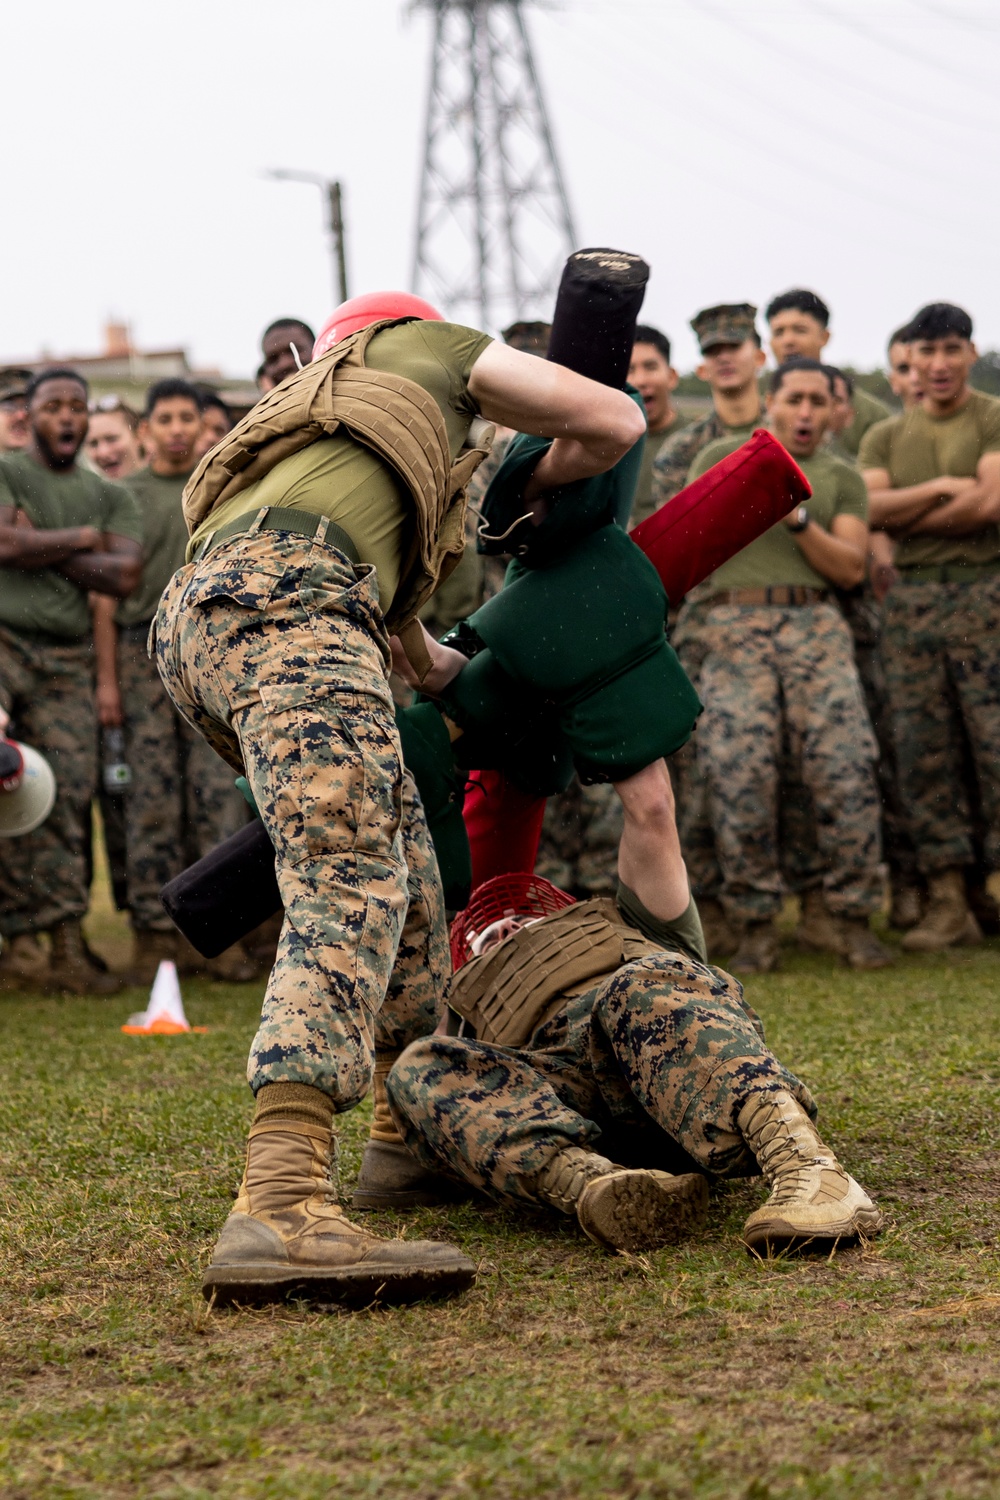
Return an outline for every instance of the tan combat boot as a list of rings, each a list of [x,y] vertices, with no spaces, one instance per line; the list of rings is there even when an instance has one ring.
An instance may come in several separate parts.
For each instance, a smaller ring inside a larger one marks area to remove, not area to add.
[[[0,958],[0,988],[17,990],[42,987],[49,968],[49,954],[36,933],[22,933],[4,942]]]
[[[455,1247],[442,1242],[379,1239],[347,1219],[335,1199],[329,1176],[332,1142],[332,1101],[318,1090],[304,1085],[278,1083],[261,1089],[248,1142],[245,1170],[237,1201],[221,1232],[202,1283],[203,1294],[221,1305],[232,1303],[264,1305],[293,1295],[360,1306],[377,1301],[398,1303],[464,1290],[475,1280],[475,1265]]]
[[[710,961],[733,954],[737,947],[737,937],[720,902],[713,898],[698,899],[697,905],[702,927],[708,956]]]
[[[773,921],[769,920],[746,925],[742,930],[738,948],[727,967],[734,974],[745,973],[749,974],[770,972],[778,968],[780,962],[777,929]]]
[[[867,918],[842,918],[841,925],[844,943],[844,957],[848,966],[857,970],[878,970],[892,965],[895,961],[895,955],[884,946],[872,930]]]
[[[736,1122],[772,1191],[765,1205],[751,1214],[744,1225],[743,1238],[749,1249],[761,1254],[797,1245],[840,1240],[880,1231],[883,1217],[858,1183],[843,1170],[830,1148],[823,1143],[803,1107],[785,1090],[755,1092],[740,1111]]]
[[[968,904],[963,870],[954,868],[928,876],[928,902],[923,920],[904,935],[901,946],[907,951],[916,952],[939,951],[961,943],[975,944],[982,941],[982,933]]]
[[[565,1214],[574,1214],[585,1234],[604,1248],[634,1252],[659,1248],[677,1242],[704,1220],[708,1203],[707,1179],[696,1173],[673,1175],[662,1171],[621,1168],[600,1155],[575,1147],[561,1149],[530,1184],[539,1201]]]
[[[216,957],[207,961],[208,972],[214,979],[229,983],[247,983],[257,978],[260,973],[259,967],[248,955],[241,942],[238,941]]]
[[[1000,909],[996,900],[981,880],[973,877],[967,880],[967,899],[970,909],[984,936],[989,937],[1000,935]]]
[[[920,922],[923,911],[923,892],[917,884],[894,880],[891,889],[891,902],[889,918],[889,925],[893,930],[905,932],[916,926]]]
[[[815,888],[806,892],[802,898],[800,920],[794,935],[799,945],[808,951],[830,952],[842,956],[846,956],[846,945],[841,922],[828,910],[822,889]]]
[[[358,1179],[351,1206],[360,1211],[405,1209],[455,1201],[467,1194],[463,1187],[424,1168],[409,1151],[395,1126],[389,1107],[385,1080],[400,1053],[377,1051],[373,1084],[374,1113],[369,1138],[364,1150]]]
[[[130,986],[147,987],[153,983],[161,961],[171,961],[176,963],[178,955],[177,933],[137,929],[133,933],[132,954],[125,980]]]
[[[107,972],[103,972],[90,962],[79,921],[68,920],[53,927],[50,932],[51,946],[49,966],[42,985],[48,991],[81,995],[109,995],[119,992],[124,982],[118,977]]]

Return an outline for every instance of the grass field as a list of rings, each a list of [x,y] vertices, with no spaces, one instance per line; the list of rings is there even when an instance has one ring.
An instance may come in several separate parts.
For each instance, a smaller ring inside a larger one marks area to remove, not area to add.
[[[825,1259],[754,1262],[737,1243],[742,1218],[762,1197],[759,1182],[715,1189],[707,1228],[683,1247],[639,1259],[606,1256],[561,1220],[519,1217],[484,1203],[377,1220],[382,1232],[452,1237],[480,1262],[479,1286],[451,1304],[349,1314],[291,1308],[208,1314],[197,1281],[238,1180],[250,1098],[241,1079],[260,988],[187,984],[188,1015],[209,1034],[137,1040],[117,1028],[144,999],[136,992],[105,1002],[2,995],[0,1257],[0,1495],[7,1497],[451,1497],[717,1497],[994,1496],[1000,1493],[1000,1342],[998,1100],[1000,1081],[1000,949],[903,962],[892,972],[854,977],[822,960],[789,955],[783,972],[748,985],[776,1051],[815,1088],[829,1138],[886,1209],[891,1225],[877,1244]],[[368,1121],[366,1107],[345,1119],[341,1174],[349,1190]],[[117,924],[98,912],[96,935],[113,948]]]

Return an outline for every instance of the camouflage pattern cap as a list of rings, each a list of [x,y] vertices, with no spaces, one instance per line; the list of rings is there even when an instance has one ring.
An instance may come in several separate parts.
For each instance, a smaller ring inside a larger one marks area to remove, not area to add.
[[[29,382],[32,378],[32,372],[26,369],[15,367],[0,368],[0,402],[2,402],[25,397]]]
[[[757,309],[752,303],[718,305],[698,312],[689,324],[697,337],[701,352],[706,353],[716,346],[724,344],[740,344],[755,334],[755,320]]]
[[[534,354],[544,358],[547,352],[551,328],[551,324],[541,321],[517,321],[501,332],[504,342],[515,349]]]

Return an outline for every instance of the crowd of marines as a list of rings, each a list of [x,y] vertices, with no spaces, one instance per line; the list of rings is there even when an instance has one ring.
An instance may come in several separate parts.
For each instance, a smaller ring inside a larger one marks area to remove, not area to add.
[[[654,327],[636,326],[627,390],[600,383],[546,358],[547,325],[517,324],[497,341],[397,296],[353,325],[340,309],[323,339],[292,318],[266,330],[259,405],[238,423],[181,380],[152,386],[139,432],[147,463],[113,477],[84,380],[70,368],[43,369],[0,403],[22,430],[0,461],[0,703],[6,725],[52,760],[60,790],[54,814],[34,835],[0,842],[0,976],[5,987],[107,994],[119,984],[83,937],[99,728],[124,727],[133,783],[125,800],[123,881],[137,947],[128,979],[144,983],[164,957],[184,963],[184,947],[157,898],[161,884],[251,816],[232,782],[239,775],[273,846],[284,919],[263,945],[270,976],[247,1073],[256,1104],[240,1192],[213,1252],[203,1288],[215,1301],[265,1302],[296,1293],[341,1301],[406,1300],[468,1286],[475,1266],[446,1242],[380,1238],[344,1212],[330,1179],[335,1117],[374,1092],[374,1115],[354,1207],[402,1210],[476,1191],[570,1215],[598,1245],[630,1253],[674,1243],[704,1216],[710,1180],[762,1174],[770,1194],[743,1229],[751,1250],[840,1243],[879,1231],[881,1213],[818,1133],[812,1094],[772,1053],[737,978],[780,963],[777,919],[789,894],[799,898],[798,941],[865,970],[895,961],[871,922],[885,905],[909,952],[980,942],[1000,921],[985,881],[998,863],[1000,403],[969,386],[977,354],[966,312],[930,303],[888,341],[895,414],[824,359],[830,312],[814,292],[792,290],[767,306],[771,374],[751,304],[710,307],[692,319],[712,408],[692,421],[677,408],[669,341]],[[542,528],[562,495],[613,470],[644,442],[629,526],[658,511],[765,425],[803,472],[813,495],[670,608],[669,634],[703,708],[693,735],[679,752],[603,780],[590,764],[548,807],[537,871],[479,885],[461,914],[448,913],[422,799],[401,754],[395,711],[413,692],[442,703],[471,662],[444,636],[503,587],[505,561],[460,548],[465,486],[475,518],[517,432],[542,440],[520,492],[525,521]],[[246,979],[258,970],[242,946],[216,962],[219,978]]]

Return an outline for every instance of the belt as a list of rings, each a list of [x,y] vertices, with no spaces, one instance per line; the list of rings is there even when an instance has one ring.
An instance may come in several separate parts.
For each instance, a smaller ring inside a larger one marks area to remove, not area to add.
[[[783,607],[808,605],[827,601],[830,596],[830,590],[801,585],[777,585],[766,587],[722,590],[712,597],[712,605],[727,604]]]
[[[316,537],[344,554],[353,565],[358,565],[361,560],[354,542],[346,532],[327,517],[295,509],[271,506],[239,516],[208,535],[192,556],[192,561],[197,561],[222,542],[242,533],[262,531],[280,531],[294,533],[311,539]]]
[[[935,565],[925,565],[899,569],[898,582],[904,584],[915,584],[928,582],[949,583],[972,583],[984,576],[988,576],[1000,572],[1000,561],[980,563],[959,563]]]

